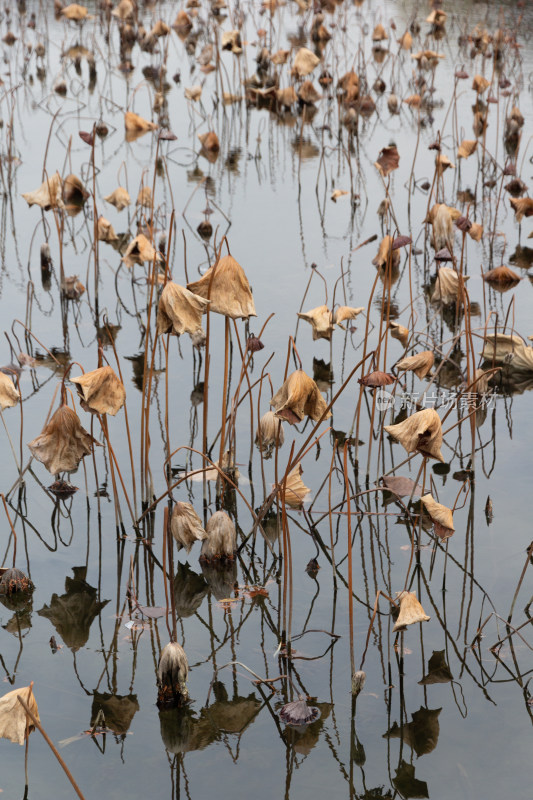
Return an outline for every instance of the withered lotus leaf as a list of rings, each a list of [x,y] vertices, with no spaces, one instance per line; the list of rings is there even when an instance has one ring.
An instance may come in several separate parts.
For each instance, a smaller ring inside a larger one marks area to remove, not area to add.
[[[149,240],[144,234],[140,233],[130,242],[124,254],[122,260],[129,269],[135,264],[142,264],[145,262],[152,262],[155,260],[161,260],[161,255],[155,249]]]
[[[89,196],[89,194],[83,185],[79,177],[74,174],[68,174],[63,181],[62,194],[64,203],[68,206],[71,205],[79,206],[83,205]]]
[[[389,145],[391,146],[385,147],[381,150],[378,158],[375,164],[376,167],[383,177],[388,176],[390,172],[396,170],[399,166],[400,157],[396,145]]]
[[[186,88],[184,92],[185,98],[194,102],[200,99],[202,92],[202,86],[198,85],[194,85],[196,86]]]
[[[302,46],[298,51],[293,62],[292,73],[298,77],[305,77],[311,73],[316,67],[320,63],[320,59],[310,50]]]
[[[457,157],[466,159],[474,153],[477,147],[477,140],[463,140],[460,145],[457,151]]]
[[[80,21],[86,19],[88,16],[88,9],[80,4],[74,3],[60,9],[60,14],[67,19],[74,21]]]
[[[476,369],[474,379],[475,377],[475,382],[473,386],[472,385],[472,390],[479,394],[482,394],[488,391],[489,387],[489,377],[486,372],[482,369]]]
[[[189,33],[193,26],[191,19],[185,10],[181,9],[178,13],[176,18],[172,26],[177,30],[178,35],[182,34],[186,35]]]
[[[139,206],[149,208],[152,206],[152,189],[148,186],[143,186],[139,192],[136,202],[136,205]]]
[[[164,287],[159,301],[157,313],[157,330],[159,334],[168,333],[174,333],[178,335],[185,333],[194,334],[202,329],[201,321],[210,301],[173,282],[169,281]]]
[[[124,120],[126,132],[135,134],[144,133],[157,129],[158,125],[147,120],[134,112],[129,111],[125,113]]]
[[[269,403],[274,409],[276,417],[287,420],[291,424],[300,423],[306,415],[315,421],[319,420],[327,409],[327,405],[316,383],[302,370],[295,370],[287,379]],[[329,410],[323,419],[331,417]]]
[[[130,205],[131,201],[130,196],[126,189],[122,187],[117,187],[113,192],[104,198],[105,201],[115,206],[119,212],[125,208]]]
[[[435,527],[435,533],[443,540],[452,536],[455,530],[453,520],[452,510],[434,500],[431,494],[427,494],[420,498],[422,503],[426,509]]]
[[[290,86],[282,89],[276,89],[275,92],[277,101],[283,106],[288,109],[295,103],[297,102],[298,98],[294,87]]]
[[[437,171],[437,175],[442,175],[445,170],[449,168],[455,169],[455,165],[451,161],[445,154],[438,153],[435,160],[435,164]]]
[[[373,371],[373,372],[359,379],[358,378],[358,383],[363,386],[374,387],[389,385],[395,382],[394,376],[388,373],[381,371]]]
[[[117,18],[123,21],[133,17],[135,9],[134,5],[133,0],[120,0],[120,1],[114,10],[110,13]]]
[[[111,223],[106,219],[102,216],[99,216],[97,224],[97,236],[98,240],[108,243],[118,241],[118,237]]]
[[[412,46],[413,42],[413,38],[410,32],[407,29],[404,34],[399,38],[398,43],[402,49],[406,50],[410,50]]]
[[[399,369],[408,371],[412,371],[420,378],[424,378],[430,371],[434,363],[434,355],[432,351],[424,351],[422,352],[405,358],[396,363],[396,368]]]
[[[36,700],[31,686],[13,690],[4,695],[0,699],[0,738],[4,738],[21,745],[25,744],[26,736],[26,728],[27,716],[25,711],[18,699],[19,695],[31,710],[36,719],[40,722],[39,712]],[[35,726],[32,721],[28,718],[28,733],[34,730]]]
[[[479,242],[482,237],[484,228],[481,224],[473,222],[469,230],[468,231],[468,235],[475,241]]]
[[[20,397],[20,394],[16,388],[11,378],[3,372],[0,372],[0,408],[2,411],[7,408],[15,406]]]
[[[430,617],[426,615],[421,604],[414,593],[405,591],[397,595],[400,602],[400,611],[396,623],[393,628],[393,632],[405,630],[407,626],[418,622],[429,621]]]
[[[403,446],[407,453],[418,452],[425,456],[434,458],[441,462],[445,462],[440,450],[443,439],[441,421],[437,412],[432,407],[417,412],[399,423],[385,427],[385,431]]]
[[[220,149],[220,143],[217,135],[214,131],[210,131],[203,134],[199,134],[198,137],[202,145],[202,148],[208,152],[213,153],[218,153]]]
[[[286,504],[293,508],[301,508],[304,500],[311,490],[304,484],[301,478],[303,470],[299,461],[294,469],[287,475],[284,492],[282,492]]]
[[[483,76],[478,74],[474,76],[473,81],[472,88],[479,94],[484,93],[489,86],[491,82]]]
[[[409,330],[395,321],[389,321],[389,328],[392,337],[400,341],[405,348],[409,337]]]
[[[514,211],[515,215],[516,221],[520,223],[524,217],[529,217],[533,215],[533,198],[527,197],[523,198],[510,198],[510,204]]]
[[[313,341],[322,338],[330,340],[333,329],[332,318],[332,314],[326,305],[322,305],[307,312],[297,314],[298,317],[308,322],[312,325],[312,331]]]
[[[210,561],[214,559],[232,559],[236,548],[236,533],[235,526],[233,522],[226,512],[222,511],[216,511],[211,517],[207,523],[206,528],[206,536],[203,541],[201,553],[201,558]]]
[[[372,41],[377,42],[375,41],[380,41],[387,40],[388,36],[383,24],[379,23],[375,27],[372,34]]]
[[[389,264],[394,267],[400,264],[400,255],[399,250],[393,250],[392,246],[393,244],[393,238],[387,234],[382,240],[379,246],[378,252],[372,261],[373,266],[384,268]]]
[[[154,25],[150,32],[149,36],[153,38],[159,38],[168,35],[170,32],[170,28],[163,20],[159,19]]]
[[[222,32],[221,46],[223,50],[228,50],[235,54],[239,54],[242,53],[242,44],[240,31],[236,30]]]
[[[210,310],[235,319],[241,318],[246,319],[252,316],[256,316],[255,306],[249,283],[243,268],[230,254],[221,258],[216,264],[209,268],[199,281],[187,284],[187,289],[197,295],[211,301]]]
[[[22,196],[26,201],[30,207],[35,204],[44,210],[49,210],[53,208],[64,208],[62,196],[62,181],[58,171],[51,176],[45,179],[41,186],[34,191],[23,193]]]
[[[533,347],[527,346],[519,336],[508,334],[499,333],[495,334],[490,334],[486,336],[482,353],[483,358],[489,361],[509,363],[513,370],[524,371],[533,371]]]
[[[495,288],[510,288],[519,283],[521,279],[520,276],[508,267],[504,265],[501,265],[483,274],[483,279]]]
[[[79,395],[82,401],[82,407],[86,410],[97,413],[115,415],[124,404],[126,397],[125,389],[123,384],[115,373],[111,366],[107,365],[77,377],[71,378],[72,382],[76,384]]]
[[[355,307],[341,306],[336,309],[333,315],[334,323],[340,326],[340,322],[347,320],[352,320],[356,318],[360,313],[364,311],[364,307]]]
[[[447,304],[457,301],[459,290],[459,276],[455,269],[447,267],[440,267],[437,273],[437,277],[431,297],[431,302],[440,302]],[[464,281],[468,280],[468,276],[463,276]]]
[[[93,445],[98,443],[82,426],[76,413],[63,403],[55,412],[41,434],[28,444],[33,456],[42,463],[53,475],[63,471],[71,472],[76,470],[82,458],[91,453]]]
[[[187,502],[177,502],[172,511],[170,522],[170,530],[175,541],[189,553],[194,543],[205,539],[207,534],[203,527],[201,520],[191,504]]]

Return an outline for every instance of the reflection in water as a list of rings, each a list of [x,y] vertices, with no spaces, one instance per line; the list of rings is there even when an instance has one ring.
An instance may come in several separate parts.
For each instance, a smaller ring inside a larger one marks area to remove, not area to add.
[[[443,708],[435,709],[421,708],[412,714],[412,722],[400,726],[395,722],[391,728],[384,736],[384,738],[400,738],[416,752],[417,756],[421,756],[432,752],[437,746],[440,729],[438,718]]]
[[[333,706],[331,703],[313,703],[318,709],[320,713],[320,717],[314,722],[306,726],[296,727],[287,725],[283,733],[283,737],[286,742],[297,754],[305,756],[309,755],[318,742],[325,722],[329,716]]]
[[[213,562],[209,563],[202,561],[201,564],[202,573],[215,599],[219,601],[229,597],[232,595],[237,584],[237,565],[236,561]]]
[[[415,779],[415,767],[412,765],[402,760],[396,771],[396,776],[391,780],[394,786],[403,798],[429,798],[427,782]]]
[[[94,620],[109,601],[107,600],[101,602],[97,598],[97,590],[88,584],[85,579],[87,572],[87,567],[73,567],[74,578],[66,577],[65,582],[66,593],[60,596],[53,594],[49,606],[45,605],[37,614],[50,620],[66,645],[74,651],[78,650],[86,644],[89,638],[91,626]]]
[[[91,728],[96,724],[109,730],[118,735],[124,735],[128,731],[135,714],[139,709],[139,704],[136,695],[131,695],[123,696],[95,691],[93,695],[93,701],[91,711],[91,719],[90,726]]]
[[[179,562],[174,581],[174,597],[176,612],[179,617],[183,618],[187,618],[193,615],[197,612],[209,590],[209,585],[205,578],[192,570],[187,562]]]

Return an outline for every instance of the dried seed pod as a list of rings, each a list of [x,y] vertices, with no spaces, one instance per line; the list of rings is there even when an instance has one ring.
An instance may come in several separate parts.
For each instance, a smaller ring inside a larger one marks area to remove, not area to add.
[[[359,379],[358,378],[358,383],[363,386],[372,387],[378,387],[394,383],[396,379],[391,374],[380,371],[375,371]]]
[[[357,697],[362,690],[364,686],[366,679],[366,673],[361,670],[352,673],[351,684],[351,691],[353,696]]]
[[[170,519],[170,529],[173,537],[180,547],[185,548],[188,555],[195,541],[202,541],[206,538],[207,534],[202,525],[201,520],[190,503],[184,502],[177,502],[172,511]]]
[[[18,593],[31,593],[34,588],[32,581],[20,570],[14,567],[12,568],[8,568],[0,577],[0,595],[7,595],[7,596]]]

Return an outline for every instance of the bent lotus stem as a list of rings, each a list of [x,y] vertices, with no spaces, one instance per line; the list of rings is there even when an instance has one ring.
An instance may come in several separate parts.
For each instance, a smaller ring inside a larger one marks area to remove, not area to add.
[[[17,537],[16,532],[9,513],[5,497],[3,493],[0,493],[4,507],[5,512],[10,526],[13,537],[14,543],[13,556],[12,565],[14,569],[16,564],[17,546]]]

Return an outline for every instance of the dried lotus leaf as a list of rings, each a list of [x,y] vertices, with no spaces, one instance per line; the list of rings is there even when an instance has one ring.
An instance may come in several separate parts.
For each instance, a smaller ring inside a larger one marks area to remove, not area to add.
[[[159,334],[166,333],[173,333],[179,335],[184,333],[195,334],[202,329],[202,316],[206,311],[210,301],[173,282],[169,281],[165,286],[160,297],[157,312],[157,329]]]
[[[3,372],[0,372],[0,410],[4,410],[7,408],[15,406],[20,398],[20,393],[16,388],[11,378]]]
[[[445,462],[440,449],[443,440],[441,420],[437,412],[432,407],[417,412],[399,423],[385,427],[385,431],[403,446],[407,453],[418,452],[427,457],[434,458],[441,462]]]
[[[36,727],[31,720],[27,718],[26,712],[21,704],[18,700],[19,695],[22,698],[37,720],[40,722],[38,707],[32,689],[33,683],[28,687],[13,690],[0,697],[0,737],[22,745],[26,742],[26,725],[28,721],[28,734]]]
[[[256,316],[255,306],[249,283],[243,268],[230,254],[223,257],[211,267],[204,274],[198,281],[188,284],[187,288],[193,293],[211,301],[210,310],[235,319],[241,318],[246,319],[252,316]]]
[[[270,404],[274,409],[277,417],[288,421],[291,425],[302,421],[305,415],[316,421],[329,418],[332,414],[329,410],[326,414],[327,405],[316,383],[302,370],[297,370],[290,375],[272,399]]]
[[[48,471],[54,474],[61,472],[72,472],[76,470],[82,458],[92,452],[92,447],[98,443],[82,426],[76,413],[66,405],[61,405],[53,415],[41,434],[28,444],[33,456],[44,464]]]
[[[425,351],[405,358],[396,363],[396,368],[398,369],[412,371],[420,378],[424,378],[430,371],[434,363],[434,355],[432,351]]]
[[[426,615],[421,604],[414,593],[406,591],[399,593],[398,598],[400,602],[400,611],[396,622],[393,628],[393,632],[405,630],[407,626],[418,622],[429,621],[430,617]]]
[[[104,366],[78,377],[71,378],[72,382],[76,384],[79,394],[82,399],[82,407],[95,413],[115,415],[123,407],[126,397],[126,392],[123,384],[110,366]]]
[[[322,338],[330,340],[333,329],[332,318],[332,314],[326,305],[322,305],[307,312],[297,314],[298,317],[308,322],[312,325],[312,331],[313,341]]]

